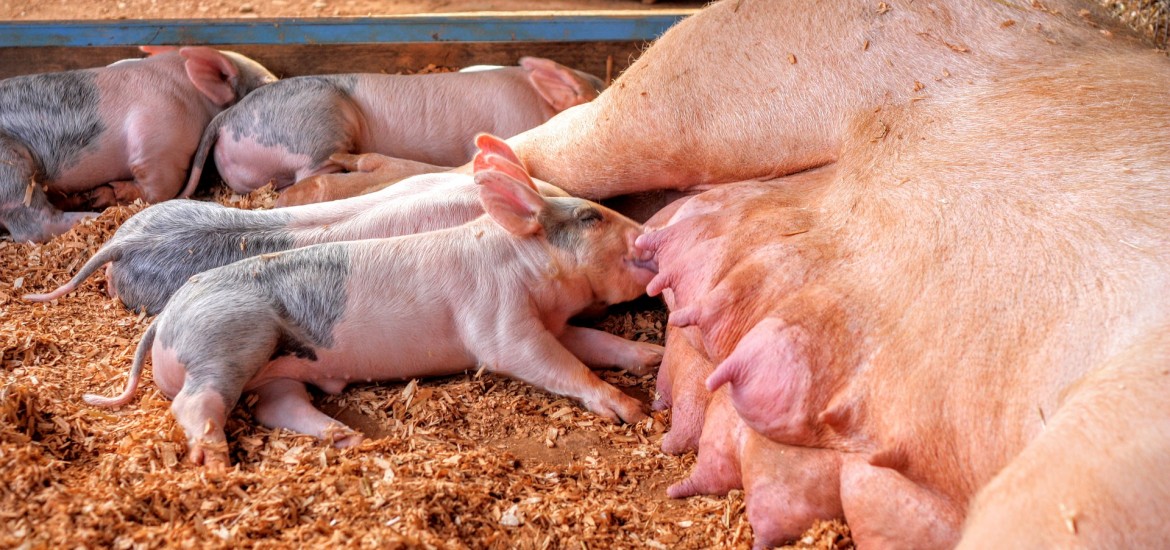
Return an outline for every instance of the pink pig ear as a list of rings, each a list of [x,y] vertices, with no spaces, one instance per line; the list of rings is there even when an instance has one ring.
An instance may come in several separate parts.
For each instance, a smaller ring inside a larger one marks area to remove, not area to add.
[[[481,152],[493,154],[500,156],[517,165],[523,167],[523,163],[507,143],[502,139],[489,133],[481,133],[476,136],[475,141],[476,146]]]
[[[518,236],[528,236],[537,233],[540,229],[539,217],[545,206],[544,200],[537,192],[530,178],[521,170],[524,178],[517,178],[514,173],[515,164],[498,155],[481,152],[476,156],[474,180],[480,185],[480,200],[487,214],[495,221],[511,233]]]
[[[219,51],[208,47],[183,47],[178,51],[186,60],[185,66],[189,79],[198,90],[218,105],[225,106],[237,99],[234,84],[238,80],[239,72],[238,67]]]
[[[520,182],[524,183],[539,193],[535,183],[524,168],[522,163],[506,142],[493,135],[485,133],[481,133],[476,136],[475,142],[480,151],[473,160],[473,171],[478,172],[482,170],[494,170],[503,172]]]
[[[597,93],[591,85],[569,68],[547,59],[532,57],[522,57],[519,62],[522,67],[529,71],[528,79],[542,97],[549,104],[558,112],[589,101],[596,97]]]
[[[173,51],[180,49],[176,46],[154,45],[140,45],[139,50],[145,53],[149,56],[157,55]]]

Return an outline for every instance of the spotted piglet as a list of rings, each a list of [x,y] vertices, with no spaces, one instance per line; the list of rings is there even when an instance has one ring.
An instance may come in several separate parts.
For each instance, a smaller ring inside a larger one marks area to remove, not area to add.
[[[421,75],[346,74],[293,77],[259,91],[215,118],[206,128],[194,159],[188,186],[197,186],[207,157],[213,155],[218,172],[226,184],[237,193],[246,193],[272,182],[278,191],[311,176],[338,172],[346,167],[331,155],[349,153],[376,153],[438,166],[460,166],[474,157],[473,139],[480,131],[507,138],[541,124],[562,111],[594,99],[605,86],[598,78],[543,58],[524,57],[519,66]]]
[[[590,306],[628,301],[642,294],[655,269],[636,254],[634,239],[643,232],[639,224],[584,198],[542,197],[524,169],[491,150],[509,151],[498,137],[480,135],[475,175],[486,215],[455,228],[401,237],[324,244],[250,258],[197,275],[181,289],[148,329],[138,347],[126,391],[116,397],[85,396],[90,404],[113,407],[129,402],[138,385],[147,351],[152,351],[156,384],[174,400],[172,410],[188,436],[190,461],[217,467],[228,463],[224,426],[228,414],[245,391],[257,394],[255,416],[262,424],[317,436],[341,447],[357,444],[362,436],[313,407],[306,383],[335,394],[352,382],[450,375],[480,366],[582,401],[588,409],[609,419],[633,422],[645,417],[640,402],[599,379],[580,359],[627,352],[634,342],[587,333],[577,336],[566,320]]]
[[[258,63],[240,54],[203,47],[142,47],[151,57],[119,61],[107,67],[14,77],[0,81],[0,223],[16,241],[44,241],[62,233],[92,213],[61,211],[128,203],[140,198],[152,203],[187,195],[194,189],[183,189],[191,160],[205,126],[217,114],[253,90],[277,79]]]

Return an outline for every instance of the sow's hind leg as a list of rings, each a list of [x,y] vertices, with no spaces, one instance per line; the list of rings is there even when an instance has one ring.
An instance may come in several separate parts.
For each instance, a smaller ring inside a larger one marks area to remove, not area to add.
[[[36,178],[39,174],[32,157],[24,146],[7,136],[0,134],[0,225],[6,228],[14,241],[21,242],[29,241],[44,242],[67,231],[77,223],[95,214],[89,213],[64,213],[52,205]]]
[[[1066,390],[1062,406],[1049,416],[1043,432],[978,493],[971,506],[959,548],[1045,547],[1122,548],[1164,548],[1170,536],[1170,477],[1165,474],[1166,457],[1170,454],[1170,325],[1148,332],[1146,338],[1109,360]]]

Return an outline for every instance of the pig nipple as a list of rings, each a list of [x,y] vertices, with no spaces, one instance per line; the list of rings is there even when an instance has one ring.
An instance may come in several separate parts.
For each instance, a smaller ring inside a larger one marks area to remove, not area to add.
[[[635,252],[634,259],[641,261],[653,261],[655,255],[653,251],[648,249],[639,248],[635,248]]]
[[[636,268],[644,269],[656,273],[658,272],[658,266],[651,252],[643,250],[639,250],[634,254],[624,259]]]

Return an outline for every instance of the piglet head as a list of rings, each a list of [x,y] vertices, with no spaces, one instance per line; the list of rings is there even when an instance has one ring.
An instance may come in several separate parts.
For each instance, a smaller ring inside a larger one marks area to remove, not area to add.
[[[506,143],[492,135],[480,134],[475,141],[480,150],[474,161],[475,180],[480,186],[480,198],[486,212],[494,221],[516,237],[546,240],[559,267],[560,275],[567,275],[587,283],[596,301],[611,304],[632,300],[645,292],[645,288],[656,272],[656,267],[647,256],[640,254],[634,243],[643,230],[641,225],[614,211],[591,201],[570,197],[544,197],[539,194],[534,183]]]

